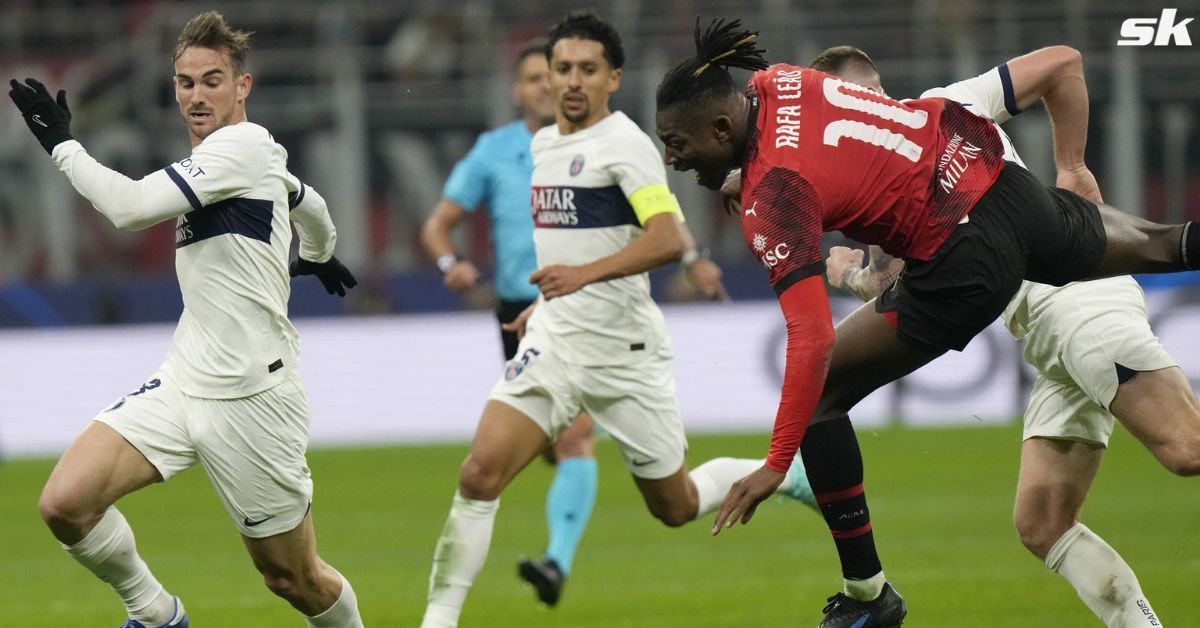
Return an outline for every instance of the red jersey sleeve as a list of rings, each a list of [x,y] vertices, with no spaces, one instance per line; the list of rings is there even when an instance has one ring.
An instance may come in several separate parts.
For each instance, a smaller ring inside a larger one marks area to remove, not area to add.
[[[804,278],[782,291],[779,298],[787,325],[787,343],[785,369],[781,396],[773,431],[766,466],[780,473],[786,473],[802,441],[823,390],[835,337],[824,282],[820,276],[813,275]]]
[[[823,232],[822,207],[815,189],[800,174],[785,168],[773,168],[755,181],[750,182],[751,187],[742,199],[743,212],[742,221],[743,234],[747,245],[768,271],[770,283],[778,295],[805,277],[824,274],[824,264],[821,245]]]

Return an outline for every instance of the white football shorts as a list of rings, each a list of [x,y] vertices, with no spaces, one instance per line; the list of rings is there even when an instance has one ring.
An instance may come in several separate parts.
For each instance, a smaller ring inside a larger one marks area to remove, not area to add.
[[[160,473],[164,481],[199,462],[203,466],[225,508],[240,532],[250,538],[263,538],[293,530],[306,516],[312,496],[313,484],[305,456],[308,443],[309,412],[307,399],[298,370],[293,370],[280,384],[260,393],[242,399],[210,399],[191,397],[182,392],[166,373],[158,371],[140,389],[126,395],[95,417],[125,437]]]
[[[530,333],[521,340],[515,359],[509,361],[500,380],[492,389],[489,398],[509,405],[530,417],[552,440],[565,430],[581,411],[587,411],[599,426],[617,442],[629,470],[634,476],[645,479],[660,479],[676,473],[684,464],[687,444],[678,411],[672,358],[665,349],[632,364],[617,366],[584,366],[566,361],[555,351],[553,341],[544,334]]]
[[[1177,365],[1162,346],[1149,326],[1143,294],[1139,286],[1128,277],[1067,285],[1058,289],[1046,287],[1043,292],[1053,300],[1036,293],[1032,296],[1031,321],[1025,357],[1038,371],[1025,415],[1023,438],[1040,437],[1079,440],[1106,446],[1113,431],[1115,418],[1108,410],[1119,386],[1117,364],[1135,371],[1153,371]]]

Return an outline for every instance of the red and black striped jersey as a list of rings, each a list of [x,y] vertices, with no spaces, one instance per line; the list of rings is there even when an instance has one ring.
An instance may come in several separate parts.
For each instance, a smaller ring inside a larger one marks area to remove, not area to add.
[[[771,282],[778,293],[801,278],[822,272],[821,233],[836,230],[859,242],[878,245],[892,255],[911,260],[928,260],[996,179],[1003,166],[1003,145],[991,121],[974,115],[955,102],[935,98],[901,102],[812,69],[779,64],[754,74],[749,81],[749,96],[757,102],[757,119],[742,176],[743,230],[747,243],[770,272]]]

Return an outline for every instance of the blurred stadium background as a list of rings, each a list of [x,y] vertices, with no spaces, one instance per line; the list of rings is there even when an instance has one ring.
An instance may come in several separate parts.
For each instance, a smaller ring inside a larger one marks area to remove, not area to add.
[[[339,232],[338,254],[362,282],[344,301],[327,297],[315,282],[295,282],[291,309],[306,343],[303,368],[314,410],[313,448],[368,444],[385,448],[318,451],[314,454],[323,553],[355,578],[369,624],[414,625],[422,607],[428,562],[466,442],[499,364],[488,287],[458,298],[419,248],[418,233],[451,167],[481,132],[515,117],[509,98],[511,54],[569,10],[595,4],[549,0],[377,1],[247,0],[236,2],[5,0],[0,7],[0,77],[36,76],[69,93],[75,135],[103,162],[136,178],[187,154],[170,84],[170,51],[181,26],[200,10],[219,8],[235,27],[255,32],[249,66],[256,79],[247,111],[290,151],[290,169],[325,195]],[[0,467],[0,624],[118,621],[109,594],[61,555],[38,521],[34,501],[52,461],[94,412],[140,384],[162,359],[182,305],[174,277],[172,225],[119,233],[69,187],[5,101],[0,118]],[[629,61],[613,105],[651,131],[656,83],[670,64],[690,52],[694,17],[736,16],[760,32],[772,60],[804,63],[830,44],[854,43],[874,55],[890,95],[907,98],[1045,45],[1068,43],[1084,53],[1092,104],[1088,160],[1109,203],[1160,221],[1200,220],[1200,54],[1192,46],[1117,47],[1121,21],[1178,7],[1180,18],[1200,17],[1197,0],[1019,0],[812,1],[621,0],[596,8],[622,30]],[[1018,451],[1018,418],[1031,377],[1010,337],[994,326],[966,351],[872,397],[855,420],[875,438],[863,437],[886,564],[913,605],[915,626],[1086,626],[1095,622],[1069,589],[1023,552],[1008,522]],[[767,512],[757,524],[713,543],[700,525],[683,532],[661,531],[643,510],[611,448],[601,450],[603,492],[563,608],[541,613],[509,572],[517,552],[535,553],[542,543],[541,498],[549,474],[535,469],[506,501],[489,564],[468,605],[467,626],[761,626],[816,622],[821,597],[837,586],[834,552],[818,520],[793,507]],[[676,345],[681,408],[691,433],[743,432],[693,438],[693,461],[714,454],[762,455],[779,378],[781,323],[764,277],[714,196],[670,172],[692,229],[722,266],[734,305],[683,303],[666,308]],[[171,486],[133,497],[128,509],[149,562],[186,595],[195,619],[222,625],[289,625],[292,615],[258,585],[201,473],[190,473]],[[1085,514],[1127,556],[1167,624],[1200,626],[1191,585],[1200,574],[1200,547],[1194,537],[1200,502],[1192,485],[1168,476],[1133,440],[1119,435]],[[1200,378],[1200,291],[1185,277],[1144,282],[1156,331],[1193,380]],[[1051,139],[1045,114],[1037,107],[1006,125],[1034,174],[1052,183]],[[486,267],[491,256],[485,215],[479,211],[459,240],[459,250]],[[676,268],[654,273],[655,294],[665,303],[692,299]],[[834,304],[836,318],[855,305],[844,297]]]

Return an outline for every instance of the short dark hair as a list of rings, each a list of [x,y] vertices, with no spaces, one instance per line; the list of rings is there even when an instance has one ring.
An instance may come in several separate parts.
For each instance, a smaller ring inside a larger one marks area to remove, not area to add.
[[[569,13],[551,29],[544,49],[547,60],[551,58],[553,46],[561,39],[575,38],[596,41],[603,46],[603,55],[613,69],[620,69],[623,65],[625,57],[620,34],[612,24],[602,19],[590,10],[578,10]]]
[[[236,75],[244,74],[246,56],[249,50],[249,43],[251,32],[233,30],[228,24],[222,14],[216,11],[207,11],[192,18],[185,26],[178,39],[174,52],[173,61],[177,60],[187,48],[196,47],[212,49],[228,55]]]
[[[838,75],[848,71],[864,72],[869,71],[879,75],[878,68],[866,52],[856,47],[848,45],[839,45],[827,49],[818,55],[810,64],[812,68],[829,74]]]
[[[512,64],[512,70],[514,74],[518,71],[521,65],[527,57],[535,55],[544,55],[546,48],[546,38],[537,38],[526,41],[518,48]]]
[[[683,102],[701,102],[738,91],[727,68],[734,67],[750,70],[764,70],[769,66],[764,56],[766,50],[756,47],[757,31],[742,30],[740,20],[727,22],[723,19],[712,20],[702,33],[698,17],[694,33],[696,55],[678,63],[667,72],[656,91],[656,102],[659,110],[664,110]]]

